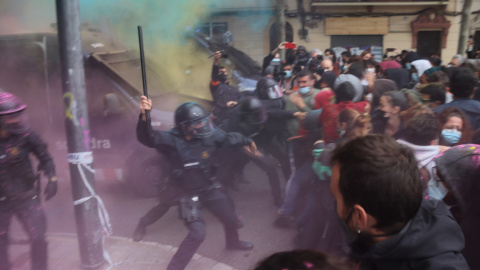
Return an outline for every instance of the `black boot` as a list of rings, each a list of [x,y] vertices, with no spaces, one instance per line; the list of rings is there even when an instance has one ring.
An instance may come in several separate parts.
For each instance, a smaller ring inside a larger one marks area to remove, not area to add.
[[[254,246],[252,243],[245,241],[243,241],[239,240],[238,242],[234,243],[227,243],[226,249],[229,250],[243,250],[245,251],[252,250]]]
[[[281,215],[275,220],[274,224],[276,227],[285,228],[289,228],[293,227],[294,223],[294,219],[291,217],[283,215]]]
[[[146,225],[145,225],[141,222],[140,221],[134,232],[133,239],[133,241],[137,242],[141,241],[146,234]]]

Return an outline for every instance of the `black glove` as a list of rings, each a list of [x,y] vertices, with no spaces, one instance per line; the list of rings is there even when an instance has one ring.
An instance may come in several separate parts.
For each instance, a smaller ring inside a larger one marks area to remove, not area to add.
[[[44,190],[45,200],[47,201],[54,196],[57,192],[57,181],[53,181],[49,180]]]

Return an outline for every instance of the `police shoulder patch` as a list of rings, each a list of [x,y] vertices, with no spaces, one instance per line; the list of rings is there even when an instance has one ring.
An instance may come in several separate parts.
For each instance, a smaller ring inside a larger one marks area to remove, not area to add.
[[[8,152],[9,152],[9,155],[14,156],[18,155],[19,152],[18,147],[13,147],[11,148],[10,148]]]

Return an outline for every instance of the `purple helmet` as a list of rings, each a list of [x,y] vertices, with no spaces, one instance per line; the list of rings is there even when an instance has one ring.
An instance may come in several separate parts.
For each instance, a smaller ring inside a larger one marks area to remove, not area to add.
[[[27,105],[22,102],[18,97],[10,93],[6,92],[0,92],[0,115],[6,115],[15,113],[20,112],[26,109]]]

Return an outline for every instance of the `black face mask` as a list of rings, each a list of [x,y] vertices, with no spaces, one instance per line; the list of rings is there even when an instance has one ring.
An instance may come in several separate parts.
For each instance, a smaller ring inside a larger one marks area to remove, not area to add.
[[[227,80],[227,75],[225,73],[221,73],[220,75],[219,73],[219,81],[223,83],[225,83]]]
[[[358,232],[352,232],[348,224],[353,214],[353,208],[349,213],[346,220],[342,220],[337,214],[343,235],[346,243],[351,244],[354,242],[360,249],[365,251],[369,248],[375,244],[374,238],[381,237],[389,236],[397,234],[400,230],[389,233],[377,235],[373,235],[362,231]],[[335,203],[335,210],[336,208],[336,201]]]
[[[347,244],[350,244],[356,240],[358,236],[357,234],[351,231],[348,224],[352,216],[353,212],[353,210],[351,210],[348,215],[346,220],[342,220],[338,214],[337,212],[337,217],[339,220],[339,222],[344,239]],[[336,205],[336,201],[335,204],[335,209],[337,209]]]
[[[28,127],[21,121],[17,122],[5,124],[4,125],[6,131],[12,134],[21,134],[27,131]]]

